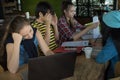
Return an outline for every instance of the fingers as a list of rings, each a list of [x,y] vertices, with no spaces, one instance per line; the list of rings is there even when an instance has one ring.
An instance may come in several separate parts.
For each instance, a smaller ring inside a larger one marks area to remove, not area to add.
[[[99,22],[95,22],[93,25],[93,27],[95,27],[99,26],[100,23]]]
[[[22,40],[22,35],[21,35],[17,33],[12,33],[12,35],[14,42],[20,43]]]
[[[45,16],[45,22],[49,24],[51,24],[51,21],[52,17],[50,13],[46,13]]]

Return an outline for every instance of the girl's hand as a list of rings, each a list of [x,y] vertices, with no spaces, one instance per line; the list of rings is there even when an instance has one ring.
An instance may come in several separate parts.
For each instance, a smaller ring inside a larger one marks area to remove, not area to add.
[[[93,29],[97,27],[97,25],[98,27],[100,23],[98,22],[96,22],[87,27],[90,29]]]
[[[14,43],[16,43],[20,44],[22,40],[22,35],[21,35],[17,33],[12,33],[12,38],[13,36]]]
[[[93,25],[94,29],[95,28],[98,26],[99,26],[100,23],[99,22],[95,22]]]
[[[73,18],[70,18],[70,21],[72,25],[72,27],[76,27],[75,26],[73,26],[77,24],[77,20],[76,22],[75,18],[71,17]]]

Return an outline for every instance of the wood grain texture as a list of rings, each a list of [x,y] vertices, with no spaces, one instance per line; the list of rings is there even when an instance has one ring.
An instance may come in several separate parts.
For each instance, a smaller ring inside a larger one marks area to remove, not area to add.
[[[105,69],[106,69],[105,64],[100,64],[96,63],[94,59],[86,59],[84,55],[80,55],[82,56],[78,56],[76,62],[74,74],[75,75],[69,78],[63,80],[104,80],[103,77],[104,79],[104,75]]]

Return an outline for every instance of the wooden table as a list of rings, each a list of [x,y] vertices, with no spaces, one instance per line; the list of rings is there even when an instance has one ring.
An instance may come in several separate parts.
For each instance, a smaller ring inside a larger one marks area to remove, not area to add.
[[[75,67],[74,74],[73,76],[62,80],[105,80],[103,79],[104,77],[104,73],[106,69],[107,65],[108,64],[99,64],[95,62],[95,59],[93,55],[92,58],[88,59],[86,59],[84,54],[82,52],[82,54],[77,56]],[[26,70],[27,68],[28,70],[28,66],[24,65],[26,66],[24,66],[20,69],[18,73],[14,74],[9,73],[8,71],[6,72],[4,72],[0,73],[0,80],[21,80],[21,76],[20,76],[22,71],[23,74]],[[97,45],[92,49],[94,50],[93,53],[97,53],[101,50],[98,50],[100,49],[99,47],[101,46]],[[95,49],[96,47],[97,49]]]
[[[88,59],[85,58],[84,54],[80,54],[82,55],[77,56],[75,67],[74,74],[74,76],[64,79],[62,80],[105,80],[103,79],[104,75],[104,72],[106,68],[105,64],[99,64],[95,62],[94,58]],[[24,70],[28,68],[28,66],[25,66],[20,69],[22,70],[19,70],[19,72],[15,74],[12,74],[7,71],[2,73],[0,73],[0,80],[21,80],[20,72],[22,72],[23,71],[24,73]]]
[[[120,77],[118,77],[110,79],[111,80],[120,80]]]
[[[96,63],[94,59],[93,58],[89,59],[86,59],[84,55],[83,54],[79,56],[78,56],[76,60],[75,71],[74,72],[74,76],[73,76],[69,78],[63,80],[105,80],[103,79],[104,77],[104,73],[106,69],[107,65],[103,64],[100,64]]]
[[[17,73],[13,74],[7,71],[0,73],[0,80],[23,80],[27,80],[27,77],[26,72],[28,72],[28,65],[25,65],[21,67],[20,68]],[[25,76],[24,79],[23,79],[23,75],[22,74],[26,75]]]
[[[76,63],[75,67],[74,76],[73,76],[69,78],[63,80],[104,80],[104,74],[106,69],[108,65],[108,63],[104,64],[102,64],[96,63],[95,58],[98,52],[101,51],[102,48],[101,39],[99,39],[95,42],[94,40],[89,41],[92,43],[93,47],[92,58],[88,59],[86,59],[84,54],[82,53],[81,55],[77,56]]]

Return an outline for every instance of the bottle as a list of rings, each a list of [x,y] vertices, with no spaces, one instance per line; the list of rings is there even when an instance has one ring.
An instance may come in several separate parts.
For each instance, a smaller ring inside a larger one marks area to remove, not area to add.
[[[30,17],[30,13],[28,12],[26,12],[25,15],[28,20]]]
[[[107,3],[106,8],[107,9],[105,10],[110,11],[109,5]]]
[[[22,1],[18,0],[18,10],[21,11],[21,2]]]

